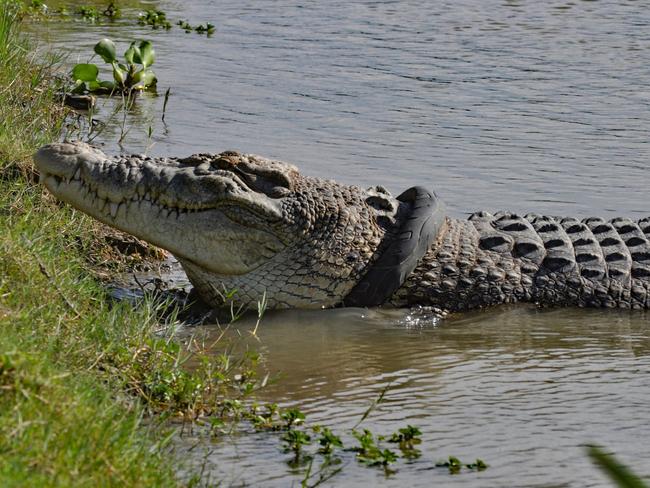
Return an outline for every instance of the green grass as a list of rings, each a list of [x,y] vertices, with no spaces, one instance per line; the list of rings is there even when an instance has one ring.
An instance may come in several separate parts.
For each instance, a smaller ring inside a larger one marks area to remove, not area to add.
[[[37,184],[30,156],[38,146],[57,138],[64,119],[64,110],[53,94],[52,61],[36,59],[29,45],[20,37],[20,25],[11,1],[0,0],[0,486],[173,486],[180,483],[175,478],[174,460],[167,445],[168,433],[152,413],[165,412],[167,417],[193,419],[215,410],[228,393],[230,399],[252,389],[250,360],[233,361],[227,354],[215,363],[204,361],[204,367],[190,373],[182,367],[189,356],[172,338],[169,325],[174,318],[161,319],[163,309],[168,313],[168,306],[149,297],[137,305],[112,302],[89,268],[88,254],[97,248],[96,223],[67,206],[59,204]]]
[[[92,224],[73,210],[60,208],[35,185],[29,155],[41,144],[56,138],[63,119],[62,107],[54,100],[49,75],[50,62],[37,62],[28,47],[19,37],[19,25],[10,2],[0,1],[0,486],[171,485],[174,479],[159,430],[152,434],[142,423],[143,408],[125,394],[115,393],[116,381],[92,363],[128,338],[142,341],[155,323],[152,309],[131,310],[126,304],[110,308],[102,290],[87,271],[80,253],[92,240]]]
[[[43,64],[34,63],[33,55],[25,44],[18,41],[17,7],[15,3],[3,0],[0,3],[0,100],[2,104],[0,111],[0,154],[4,171],[9,166],[19,165],[23,167],[28,155],[34,147],[58,132],[62,120],[60,107],[52,102],[51,88],[47,86],[50,64],[43,59]]]

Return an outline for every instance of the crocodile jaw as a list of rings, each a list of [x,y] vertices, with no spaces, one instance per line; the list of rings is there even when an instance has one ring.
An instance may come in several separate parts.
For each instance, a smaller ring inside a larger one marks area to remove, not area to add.
[[[199,205],[186,206],[177,202],[164,201],[154,196],[160,192],[150,186],[156,181],[151,175],[147,178],[136,170],[128,171],[129,178],[116,184],[111,181],[111,176],[102,170],[109,160],[103,153],[85,144],[54,144],[41,148],[33,158],[41,174],[41,182],[57,197],[78,209],[107,224],[168,250],[178,257],[196,264],[212,272],[224,275],[238,275],[250,272],[284,249],[284,243],[272,233],[261,228],[265,221],[261,221],[259,226],[242,225],[227,216],[215,195],[211,195],[210,207],[203,208]],[[250,202],[251,206],[262,207],[277,217],[278,209],[272,203],[261,201],[259,195],[255,195],[255,201]],[[235,195],[236,190],[223,191],[223,203],[227,203],[228,198],[236,197],[240,204],[248,197],[244,192]],[[248,221],[255,221],[256,215],[252,212]],[[223,188],[231,188],[228,181],[224,181]]]

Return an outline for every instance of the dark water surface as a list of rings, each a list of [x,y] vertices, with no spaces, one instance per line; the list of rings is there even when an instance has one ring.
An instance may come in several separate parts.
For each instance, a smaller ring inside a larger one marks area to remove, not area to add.
[[[558,214],[643,217],[650,214],[650,10],[640,1],[388,1],[285,1],[159,2],[172,20],[210,21],[218,27],[212,39],[175,29],[163,32],[131,26],[126,20],[109,26],[54,24],[39,28],[39,35],[62,47],[76,46],[70,61],[83,60],[99,38],[107,36],[123,42],[122,51],[130,38],[150,37],[156,46],[159,93],[172,86],[165,124],[160,121],[162,97],[142,97],[126,123],[131,128],[124,145],[128,151],[143,152],[148,145],[146,127],[154,127],[152,155],[176,155],[233,149],[292,161],[306,173],[365,186],[383,184],[396,193],[416,183],[435,189],[456,217],[482,208]],[[423,456],[386,480],[378,470],[356,467],[354,462],[329,483],[333,486],[512,486],[557,487],[607,486],[605,479],[588,461],[581,446],[589,442],[603,443],[642,474],[649,475],[650,419],[650,317],[645,313],[537,309],[517,307],[459,316],[435,324],[410,318],[407,313],[347,310],[269,314],[261,324],[259,347],[271,372],[284,371],[284,379],[262,393],[262,399],[300,406],[312,420],[343,430],[354,425],[368,405],[390,381],[386,401],[364,424],[384,434],[411,422],[423,431]],[[206,468],[227,485],[288,486],[301,480],[284,463],[277,438],[258,434],[212,445]],[[431,468],[435,460],[452,454],[468,461],[480,456],[492,466],[487,471],[453,476]],[[114,153],[120,124],[114,124],[97,139]],[[111,104],[105,104],[97,117],[107,119]]]

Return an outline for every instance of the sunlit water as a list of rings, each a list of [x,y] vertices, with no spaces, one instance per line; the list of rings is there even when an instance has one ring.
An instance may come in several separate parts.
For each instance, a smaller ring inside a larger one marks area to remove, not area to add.
[[[417,183],[437,190],[455,217],[483,208],[585,216],[589,215],[642,217],[650,214],[650,89],[650,11],[640,2],[535,2],[459,0],[451,2],[322,2],[289,0],[280,2],[160,2],[170,18],[217,24],[212,39],[178,30],[152,31],[123,20],[111,26],[52,24],[39,27],[39,35],[60,47],[72,48],[71,62],[85,59],[98,38],[108,36],[124,43],[133,38],[150,38],[156,47],[159,94],[172,87],[165,122],[160,121],[163,97],[142,96],[128,122],[124,150],[162,155],[235,149],[292,161],[305,173],[365,186],[383,184],[396,193]],[[380,470],[358,467],[350,456],[345,470],[329,482],[334,486],[361,486],[376,483],[388,486],[607,486],[605,479],[588,461],[581,446],[591,442],[605,445],[641,473],[649,476],[650,324],[645,313],[537,309],[519,306],[450,318],[438,323],[401,312],[346,310],[268,314],[262,322],[257,346],[270,373],[285,373],[259,399],[302,407],[310,420],[346,432],[390,382],[385,400],[362,425],[384,434],[410,423],[423,430],[422,456],[386,480]],[[211,445],[205,469],[227,485],[287,486],[300,480],[283,461],[287,458],[274,435],[230,437]],[[451,476],[433,464],[450,453],[468,461],[480,456],[490,464],[488,471]],[[110,152],[118,151],[119,118],[96,139]],[[98,119],[107,120],[112,104],[101,102]],[[199,447],[187,455],[204,456]],[[217,333],[216,326],[199,331]],[[152,141],[145,135],[152,125]]]

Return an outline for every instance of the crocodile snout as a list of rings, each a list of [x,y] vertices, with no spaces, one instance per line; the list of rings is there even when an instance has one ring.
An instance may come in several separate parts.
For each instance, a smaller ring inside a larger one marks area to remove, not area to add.
[[[72,178],[82,162],[86,162],[99,161],[105,158],[104,154],[85,143],[53,143],[42,147],[34,154],[33,159],[37,168],[42,174],[51,175],[68,180]]]

